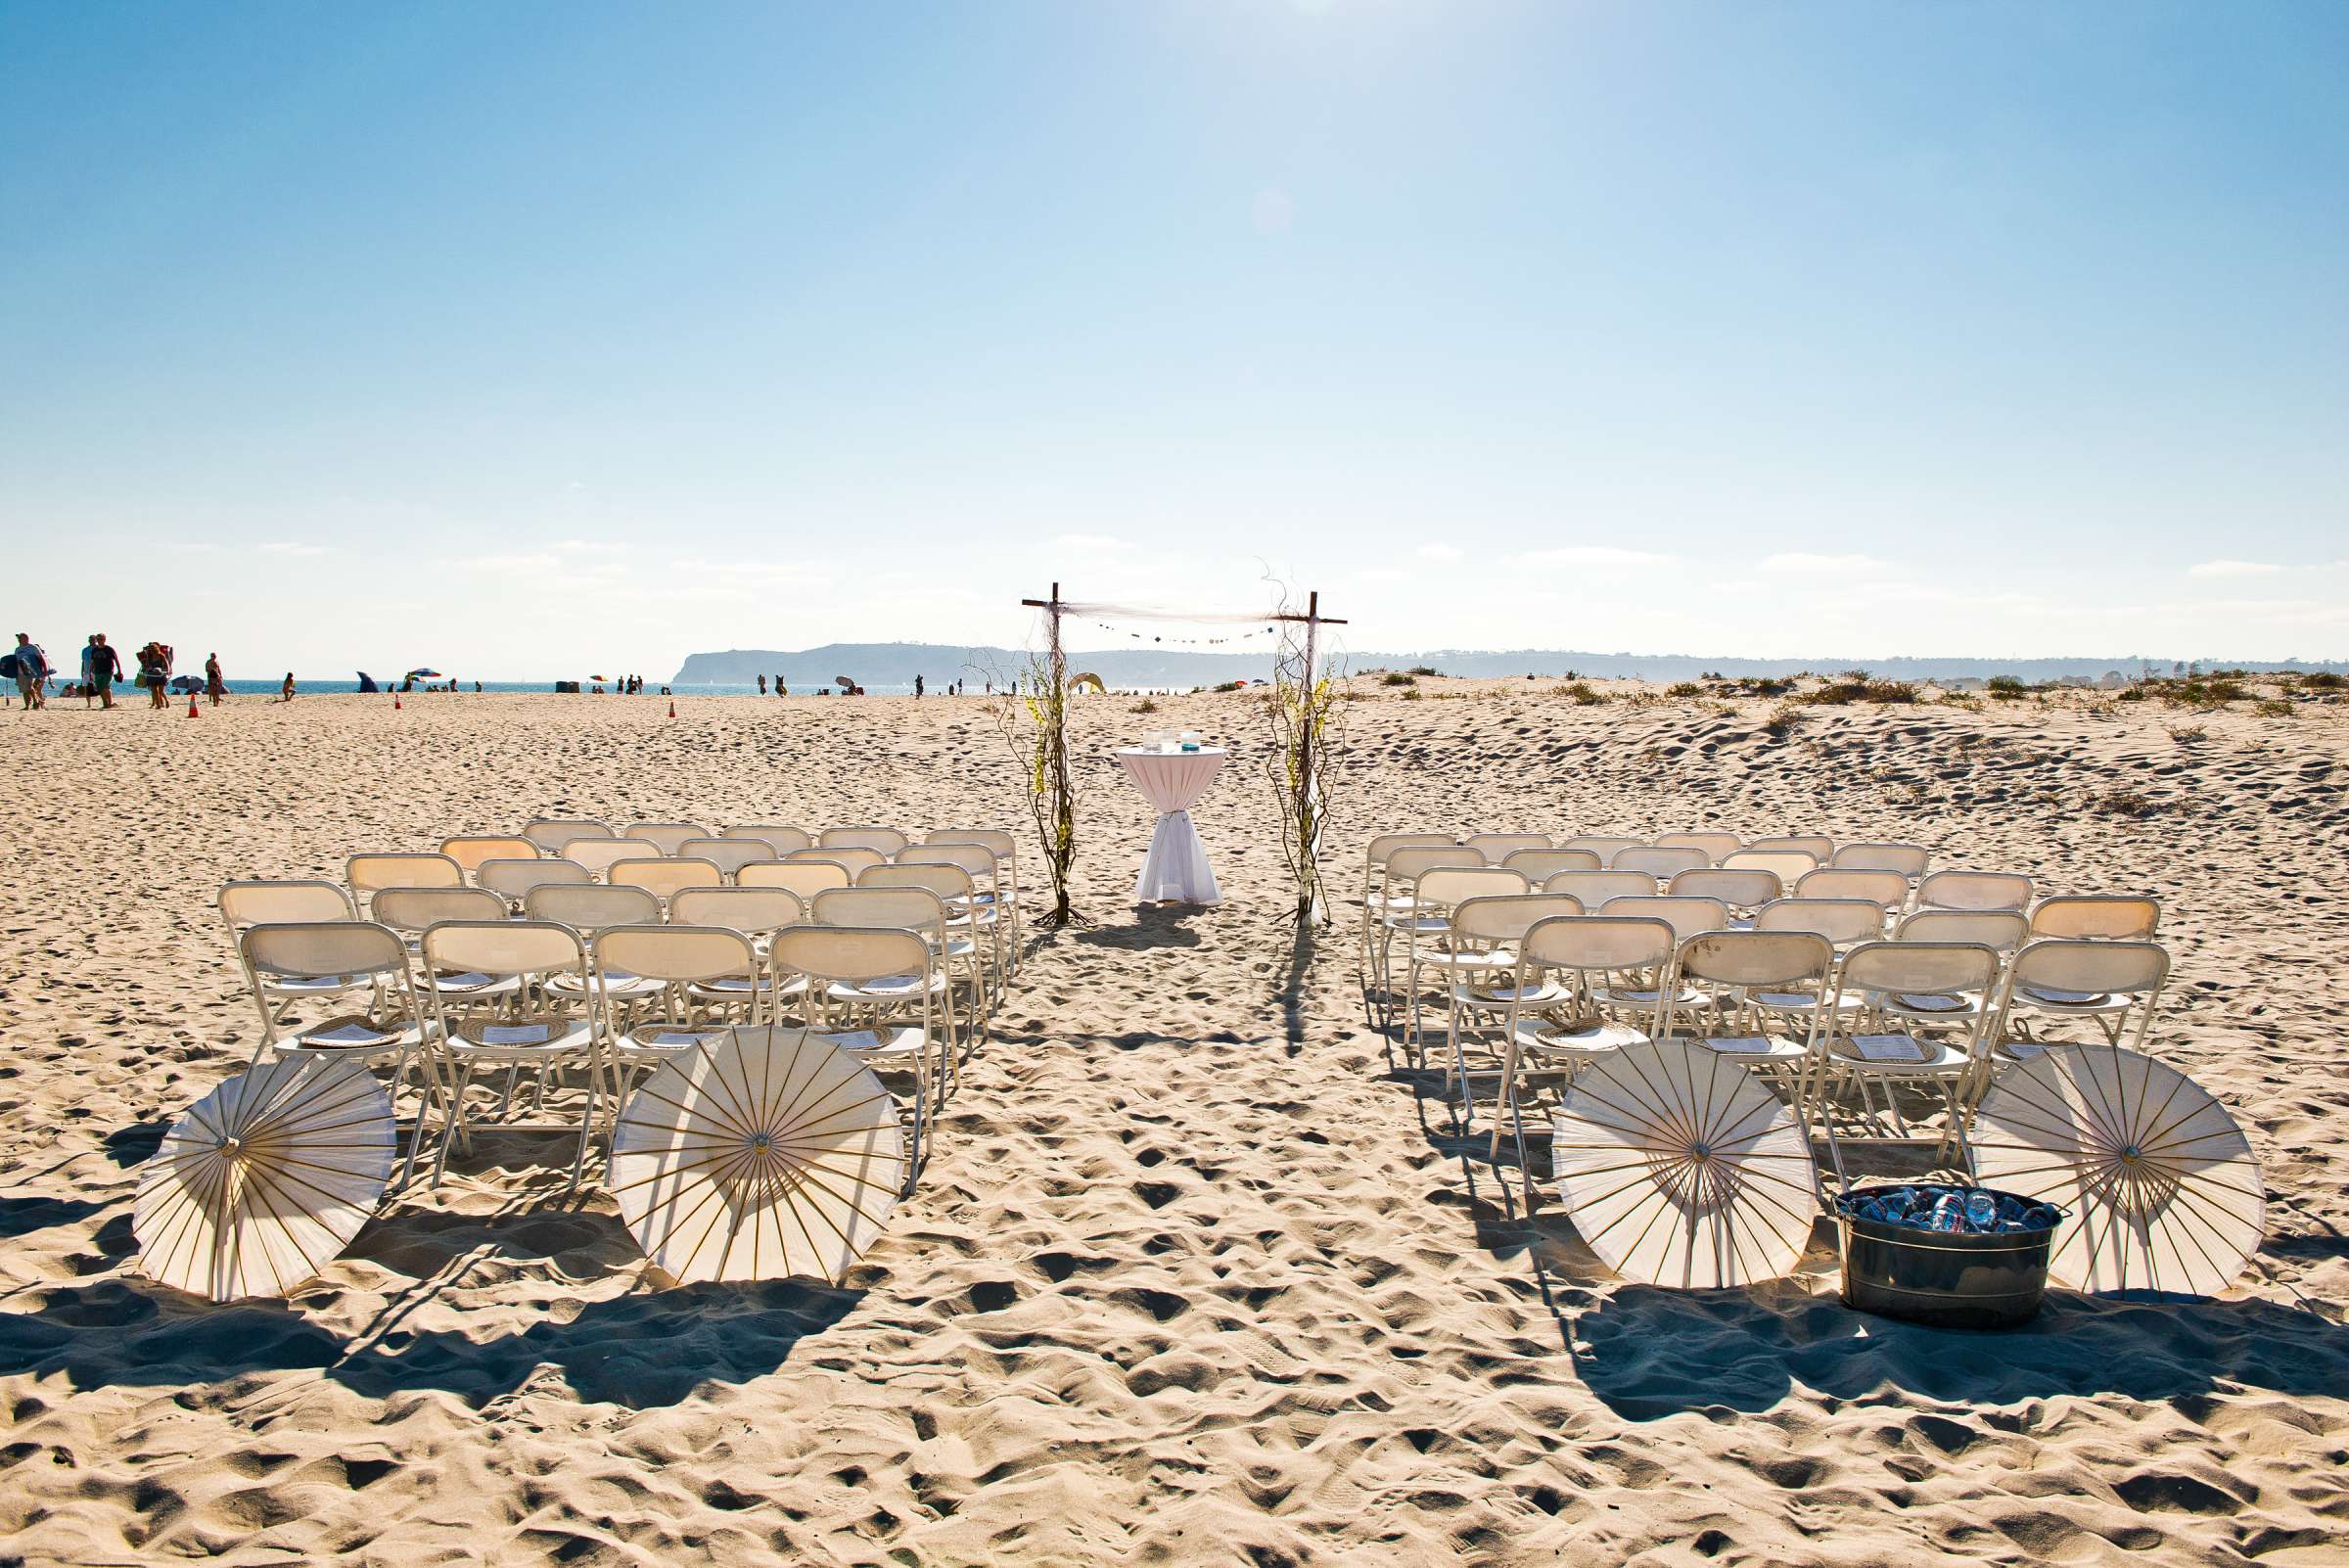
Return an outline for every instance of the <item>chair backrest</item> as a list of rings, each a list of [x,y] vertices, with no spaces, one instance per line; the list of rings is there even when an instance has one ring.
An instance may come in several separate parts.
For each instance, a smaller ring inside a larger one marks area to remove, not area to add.
[[[944,904],[936,893],[921,887],[854,887],[820,892],[809,904],[810,919],[817,925],[898,929],[929,932],[943,936],[944,925]]]
[[[512,901],[519,901],[534,887],[552,885],[587,885],[593,880],[585,867],[563,857],[532,859],[500,858],[484,861],[474,869],[475,885]]]
[[[266,923],[323,923],[357,920],[357,913],[349,893],[337,885],[320,880],[242,880],[225,883],[218,896],[217,903],[232,932],[241,933],[246,927]]]
[[[1684,941],[1679,950],[1681,978],[1719,985],[1742,987],[1786,986],[1809,982],[1823,983],[1834,963],[1834,948],[1827,939],[1810,931],[1758,931],[1709,932]]]
[[[1442,867],[1425,872],[1416,881],[1415,896],[1420,903],[1439,905],[1455,904],[1467,899],[1483,896],[1524,894],[1530,891],[1529,884],[1521,874],[1505,868],[1491,866]]]
[[[345,919],[253,925],[239,938],[239,950],[249,970],[269,979],[290,979],[405,974],[408,967],[407,947],[399,935],[381,924]]]
[[[1511,853],[1500,861],[1504,867],[1518,871],[1537,886],[1552,875],[1569,870],[1600,870],[1603,863],[1599,855],[1589,850],[1522,849]]]
[[[647,840],[658,845],[663,855],[673,856],[684,843],[690,840],[714,836],[708,828],[691,822],[637,822],[627,825],[622,836]]]
[[[1827,864],[1836,869],[1887,871],[1896,872],[1912,881],[1925,875],[1932,853],[1927,848],[1911,844],[1886,842],[1846,844],[1837,848]]]
[[[586,952],[578,933],[568,926],[549,921],[528,919],[517,921],[459,921],[438,922],[422,933],[421,951],[426,975],[450,971],[475,973],[495,977],[586,972]]]
[[[882,826],[845,826],[825,829],[818,835],[816,847],[825,850],[848,849],[871,850],[886,857],[894,856],[911,842],[909,836],[898,830]]]
[[[593,819],[534,818],[524,828],[522,835],[545,854],[559,853],[564,845],[575,839],[614,836],[606,823]]]
[[[718,866],[709,860],[661,857],[624,860],[614,864],[606,875],[610,885],[640,888],[652,893],[665,902],[682,889],[694,887],[715,887],[725,885],[725,876]]]
[[[1790,834],[1758,838],[1749,842],[1744,848],[1764,852],[1795,852],[1810,853],[1816,862],[1824,864],[1831,858],[1835,847],[1829,836],[1815,834]]]
[[[1527,931],[1521,945],[1522,960],[1529,965],[1591,972],[1659,969],[1671,962],[1678,945],[1671,925],[1659,920],[1602,914],[1555,917],[1539,922]]]
[[[978,890],[970,873],[956,865],[931,863],[888,864],[867,868],[858,874],[854,884],[857,888],[876,887],[922,888],[936,895],[943,901],[969,900]]]
[[[925,844],[910,846],[899,853],[895,862],[898,866],[953,866],[963,871],[976,885],[984,881],[991,891],[999,876],[999,861],[990,850],[976,844]]]
[[[1796,881],[1795,894],[1797,898],[1841,899],[1864,899],[1888,911],[1907,903],[1910,890],[1906,877],[1896,871],[1844,869],[1823,867],[1805,874]]]
[[[749,888],[771,888],[791,891],[806,902],[824,890],[850,887],[854,879],[847,868],[833,861],[809,862],[778,860],[755,862],[744,867],[736,876],[737,886]]]
[[[1697,849],[1706,854],[1710,864],[1718,865],[1727,855],[1742,848],[1742,842],[1737,835],[1724,831],[1699,830],[1660,834],[1655,841],[1657,847]]]
[[[1805,851],[1759,851],[1748,847],[1724,857],[1721,868],[1766,870],[1778,877],[1782,884],[1793,882],[1818,867],[1818,859]]]
[[[1710,867],[1712,859],[1701,851],[1685,847],[1631,846],[1616,852],[1609,861],[1609,869],[1640,872],[1660,881],[1666,881],[1682,872]]]
[[[672,924],[714,927],[760,936],[807,920],[806,904],[796,893],[780,888],[728,886],[685,888],[673,896],[668,909]]]
[[[658,922],[662,913],[660,899],[641,888],[603,885],[549,885],[532,888],[524,897],[525,915],[530,919],[556,922],[587,934],[611,926]]]
[[[1652,895],[1655,891],[1655,878],[1644,873],[1610,871],[1569,871],[1554,872],[1542,883],[1542,891],[1550,894],[1561,894],[1577,898],[1587,909],[1596,910],[1615,898]]]
[[[1584,914],[1580,901],[1567,895],[1528,894],[1475,896],[1459,901],[1451,912],[1451,934],[1455,942],[1497,945],[1520,941],[1534,925],[1550,918]]]
[[[751,824],[726,828],[719,836],[728,839],[754,841],[767,844],[778,856],[793,851],[812,847],[813,839],[805,829],[781,824]]]
[[[453,858],[437,853],[370,853],[351,856],[346,862],[346,881],[363,908],[374,893],[387,888],[419,887],[456,888],[466,886],[465,871]]]
[[[1446,868],[1481,867],[1487,863],[1480,852],[1456,845],[1414,845],[1399,848],[1390,853],[1385,862],[1389,882],[1413,882],[1431,870]]]
[[[1389,856],[1395,850],[1411,847],[1448,847],[1458,843],[1452,835],[1437,832],[1398,832],[1378,835],[1370,840],[1365,853],[1366,869],[1375,869],[1385,864]]]
[[[455,860],[466,873],[473,873],[484,862],[491,859],[536,859],[541,853],[538,844],[525,836],[464,836],[445,839],[440,846],[440,853]]]
[[[2028,921],[2020,912],[2008,910],[1977,911],[1940,909],[1915,912],[1900,920],[1892,939],[1899,942],[1963,943],[1989,946],[2003,955],[2011,955],[2029,937]]]
[[[732,878],[746,865],[779,858],[778,853],[762,841],[744,839],[705,838],[685,841],[679,851],[679,857],[706,860],[717,866],[724,875]]]
[[[1477,850],[1490,864],[1503,864],[1508,854],[1520,850],[1545,850],[1553,847],[1549,835],[1534,833],[1488,832],[1468,835],[1462,842],[1465,847]]]
[[[1000,859],[1016,859],[1017,842],[1013,834],[1005,830],[978,828],[948,828],[937,830],[928,835],[925,842],[932,844],[976,844],[989,849]]]
[[[379,891],[372,903],[374,921],[409,936],[419,935],[432,925],[444,921],[496,921],[508,918],[507,900],[498,894],[482,888],[433,889],[392,888]]]
[[[770,957],[778,970],[853,984],[884,977],[928,973],[932,960],[930,945],[917,932],[900,928],[806,925],[779,930],[774,939]]]
[[[1769,932],[1806,932],[1822,936],[1838,948],[1882,938],[1885,913],[1881,907],[1866,899],[1774,899],[1756,910],[1753,929]]]
[[[659,857],[663,852],[658,844],[648,839],[634,838],[569,841],[562,849],[562,856],[587,869],[591,875],[606,875],[613,865],[624,860]]]
[[[1559,848],[1588,850],[1599,855],[1603,863],[1621,850],[1639,846],[1643,842],[1637,838],[1622,835],[1586,834],[1568,837]]]
[[[2029,929],[2034,937],[2142,941],[2153,937],[2161,917],[2158,900],[2142,896],[2063,895],[2043,899],[2030,914]]]
[[[888,857],[876,850],[857,846],[844,846],[830,849],[819,848],[790,853],[783,857],[787,863],[830,863],[845,867],[852,876],[869,866],[886,863]]]
[[[1762,870],[1734,870],[1715,868],[1700,868],[1680,873],[1672,878],[1668,891],[1674,897],[1715,898],[1734,909],[1754,910],[1781,896],[1782,886],[1775,873]]]
[[[1889,941],[1861,944],[1843,957],[1840,983],[1844,992],[1870,991],[1903,994],[1958,994],[1989,992],[1998,978],[2001,956],[1987,945],[1968,943]]]
[[[1919,884],[1915,906],[1981,910],[2026,910],[2031,903],[2032,878],[2018,873],[1951,869],[1931,873]]]
[[[1649,895],[1615,898],[1609,900],[1596,912],[1617,917],[1661,919],[1673,928],[1677,940],[1683,941],[1701,933],[1727,929],[1729,918],[1727,908],[1721,900],[1707,898],[1659,896]]]
[[[647,924],[607,927],[593,937],[592,950],[598,973],[620,973],[667,983],[699,983],[725,977],[756,981],[760,966],[752,940],[740,929],[710,925]]]
[[[2116,993],[2152,995],[2166,983],[2170,966],[2167,951],[2154,943],[2098,939],[2047,939],[2031,942],[2013,958],[2009,979],[2010,988],[2028,987],[2095,995]]]

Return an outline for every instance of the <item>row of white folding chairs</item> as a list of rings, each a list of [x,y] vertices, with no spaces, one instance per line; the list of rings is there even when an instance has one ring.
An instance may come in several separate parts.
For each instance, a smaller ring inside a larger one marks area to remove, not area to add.
[[[1675,851],[1701,856],[1692,864],[1723,866],[1741,856],[1776,855],[1805,857],[1810,865],[1865,870],[1897,870],[1912,880],[1925,875],[1934,854],[1928,847],[1897,842],[1853,842],[1839,846],[1825,834],[1789,834],[1761,837],[1748,841],[1725,831],[1663,832],[1650,840],[1624,834],[1578,834],[1559,839],[1536,832],[1481,832],[1458,836],[1446,833],[1389,833],[1372,838],[1366,852],[1366,867],[1373,872],[1392,850],[1407,846],[1459,846],[1477,850],[1489,863],[1502,863],[1507,856],[1522,852],[1578,852],[1597,855],[1600,867],[1611,865],[1616,855],[1626,851]]]
[[[543,1110],[547,1074],[583,1068],[585,1100],[572,1178],[576,1186],[603,1106],[617,1114],[631,1075],[651,1070],[733,1022],[777,1024],[795,1000],[806,1023],[878,1071],[911,1079],[909,1188],[940,1101],[952,1086],[959,1050],[951,976],[929,929],[895,925],[858,925],[819,917],[856,911],[824,909],[815,922],[777,928],[762,947],[747,933],[726,927],[667,924],[613,925],[588,933],[554,920],[494,918],[436,920],[414,938],[381,922],[346,920],[256,924],[240,935],[238,950],[262,1018],[266,1049],[281,1057],[356,1059],[389,1070],[393,1100],[412,1067],[419,1079],[404,1183],[424,1146],[426,1115],[437,1104],[442,1112],[442,1138],[433,1176],[437,1183],[452,1147],[464,1143],[475,1074],[503,1067],[509,1077],[498,1114],[510,1109],[515,1074],[532,1072],[534,1104]],[[345,1007],[362,992],[367,1008],[302,1024],[289,1016],[295,1002]],[[629,1026],[655,1001],[666,1016]]]
[[[2114,1045],[2127,1034],[2143,1050],[2170,968],[2166,950],[2149,942],[2046,937],[2004,954],[1991,943],[1966,940],[1956,922],[1840,949],[1825,936],[1808,929],[1679,932],[1672,922],[1614,906],[1592,915],[1543,915],[1528,924],[1504,897],[1460,906],[1463,921],[1485,932],[1508,961],[1454,980],[1450,1081],[1460,1084],[1463,1121],[1474,1115],[1460,1013],[1491,1019],[1500,1034],[1499,1101],[1524,1156],[1521,1077],[1528,1060],[1566,1079],[1589,1059],[1646,1038],[1678,1036],[1739,1060],[1787,1095],[1808,1132],[1823,1130],[1839,1176],[1844,1128],[1871,1140],[1914,1142],[1897,1096],[1920,1090],[1940,1096],[1947,1116],[1933,1142],[1942,1156],[1964,1160],[1969,1117],[2000,1068],[2041,1047],[2026,1038],[2025,1018],[2092,1020]],[[1501,1129],[1497,1116],[1490,1152],[1497,1156]]]

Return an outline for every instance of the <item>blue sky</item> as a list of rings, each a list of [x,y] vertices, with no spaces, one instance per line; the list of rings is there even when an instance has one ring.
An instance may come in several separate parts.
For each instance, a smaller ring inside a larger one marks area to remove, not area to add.
[[[499,677],[552,677],[614,662],[664,675],[689,650],[882,639],[1021,641],[1019,600],[1057,577],[1074,593],[1209,610],[1257,606],[1266,570],[1322,591],[1359,649],[1531,646],[1705,654],[2349,656],[2349,6],[1507,3],[1379,0],[1233,4],[126,6],[0,0],[0,518],[5,604],[55,651],[90,629],[221,651],[233,673],[335,673],[420,659]]]

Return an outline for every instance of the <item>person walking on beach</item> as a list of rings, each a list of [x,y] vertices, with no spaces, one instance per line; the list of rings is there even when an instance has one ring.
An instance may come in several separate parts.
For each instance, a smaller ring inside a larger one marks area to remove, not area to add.
[[[46,655],[38,646],[33,644],[26,633],[19,632],[14,654],[16,676],[24,712],[46,707],[44,684],[50,672]]]
[[[762,698],[767,695],[767,679],[764,673],[757,674],[757,686],[758,694]]]
[[[150,692],[151,708],[160,710],[166,706],[166,688],[171,669],[171,655],[168,647],[151,639],[138,653],[139,669],[137,683]]]
[[[924,696],[924,677],[918,672],[914,684],[914,695],[918,701]]]
[[[225,683],[215,651],[208,654],[205,666],[206,690],[211,707],[219,706],[225,694]]]
[[[108,644],[104,633],[91,634],[83,650],[81,669],[85,710],[94,699],[110,711],[115,706],[112,694],[112,685],[124,673],[117,651]]]

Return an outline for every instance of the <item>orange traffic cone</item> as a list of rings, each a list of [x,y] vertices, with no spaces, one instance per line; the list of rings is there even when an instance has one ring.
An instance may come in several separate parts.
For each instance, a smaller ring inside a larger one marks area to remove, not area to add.
[[[398,712],[401,708],[401,702],[398,694],[395,690],[394,695],[394,710]]]
[[[676,712],[673,700],[668,704],[668,718],[673,719],[676,717]]]
[[[199,718],[201,715],[198,707],[196,695],[191,691],[189,698],[189,704],[187,716],[191,718]]]

